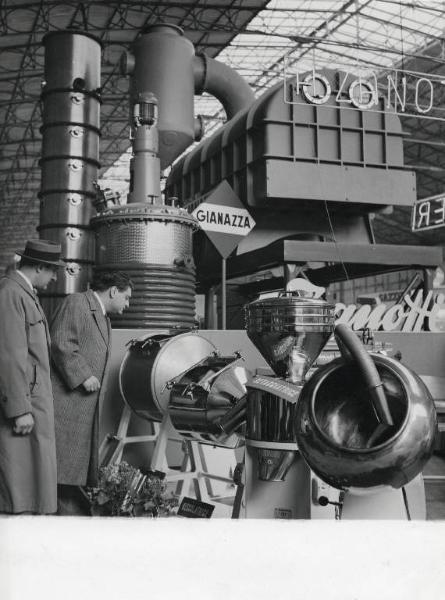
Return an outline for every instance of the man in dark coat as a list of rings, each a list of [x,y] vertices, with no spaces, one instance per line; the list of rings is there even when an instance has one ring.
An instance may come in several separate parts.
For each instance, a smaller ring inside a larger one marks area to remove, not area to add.
[[[133,285],[126,274],[116,271],[96,272],[88,292],[70,294],[57,309],[51,324],[52,354],[53,366],[52,381],[54,397],[59,501],[58,514],[89,514],[83,504],[79,486],[97,486],[98,466],[99,408],[105,389],[104,385],[111,346],[111,330],[108,314],[120,314],[129,304]]]
[[[21,257],[20,266],[0,279],[0,512],[47,514],[57,512],[57,489],[53,401],[50,376],[50,341],[47,321],[34,289],[45,289],[49,283],[57,278],[57,268],[65,265],[60,259],[61,245],[43,240],[29,240],[23,253],[17,252]]]

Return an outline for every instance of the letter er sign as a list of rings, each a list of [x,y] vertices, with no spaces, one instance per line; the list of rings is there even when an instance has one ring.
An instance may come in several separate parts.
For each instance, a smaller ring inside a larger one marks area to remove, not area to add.
[[[223,258],[227,258],[245,236],[249,234],[255,225],[255,222],[227,181],[223,181],[208,194],[204,196],[203,200],[192,213],[206,234]]]

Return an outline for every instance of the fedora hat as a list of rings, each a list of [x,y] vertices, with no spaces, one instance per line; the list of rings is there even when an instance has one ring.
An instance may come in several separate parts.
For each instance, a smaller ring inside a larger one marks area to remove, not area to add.
[[[60,259],[61,253],[61,245],[51,241],[41,239],[37,240],[31,240],[27,241],[24,252],[16,251],[16,253],[23,258],[39,263],[48,264],[60,267],[65,266],[65,263]]]

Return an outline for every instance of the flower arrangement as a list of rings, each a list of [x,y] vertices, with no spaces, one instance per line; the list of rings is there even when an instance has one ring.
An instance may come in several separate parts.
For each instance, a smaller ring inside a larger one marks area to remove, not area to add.
[[[178,500],[171,494],[167,494],[163,473],[150,471],[144,472],[123,461],[118,464],[113,464],[100,468],[98,486],[87,490],[91,506],[91,511],[94,516],[128,516],[132,517],[139,516],[150,517],[169,516],[178,504]]]

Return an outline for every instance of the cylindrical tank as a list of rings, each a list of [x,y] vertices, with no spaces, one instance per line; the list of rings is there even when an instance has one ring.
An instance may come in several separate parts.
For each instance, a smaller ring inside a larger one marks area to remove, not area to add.
[[[44,36],[45,58],[45,78],[42,95],[43,110],[41,171],[42,175],[40,195],[41,204],[39,232],[41,237],[61,243],[63,259],[68,263],[64,271],[60,270],[57,283],[52,283],[42,295],[42,304],[49,315],[57,304],[57,300],[69,293],[86,290],[91,268],[94,261],[94,239],[89,227],[90,218],[95,212],[91,201],[96,195],[95,184],[98,178],[99,158],[100,73],[101,53],[101,43],[90,34],[73,30],[52,32]]]
[[[161,24],[147,27],[134,43],[130,66],[128,58],[124,68],[125,74],[131,74],[131,106],[137,101],[140,95],[154,94],[159,99],[159,119],[157,124],[159,132],[159,153],[162,169],[172,163],[195,139],[194,98],[194,77],[193,68],[194,48],[181,29],[173,25]]]
[[[208,340],[190,332],[177,335],[173,332],[162,334],[154,334],[133,342],[125,355],[120,368],[119,379],[122,396],[125,401],[136,414],[144,419],[159,421],[167,414],[170,397],[170,389],[166,388],[167,383],[216,352],[215,346]]]
[[[196,226],[196,220],[183,209],[172,206],[143,204],[134,203],[110,209],[93,218],[91,222],[96,234],[96,265],[97,269],[114,268],[124,270],[129,274],[135,284],[129,308],[122,314],[112,318],[113,327],[160,328],[183,330],[192,328],[195,323],[195,269],[192,257],[192,234]]]
[[[383,434],[377,435],[379,424],[363,379],[354,362],[338,358],[317,370],[302,389],[297,406],[296,423],[299,450],[312,470],[324,481],[335,488],[370,490],[382,485],[401,488],[419,474],[432,453],[436,428],[436,415],[433,401],[428,390],[420,378],[408,368],[399,362],[383,355],[373,354],[373,358],[383,384],[394,426],[385,429]]]

